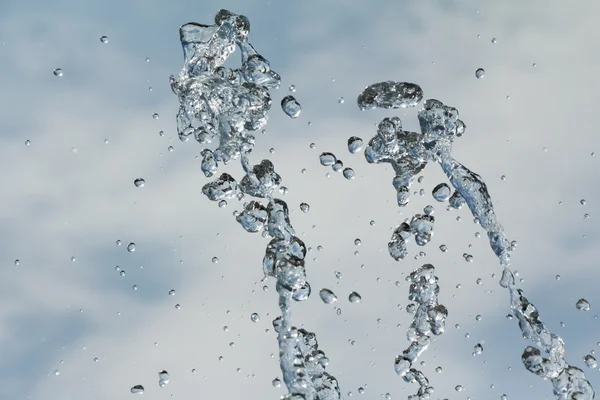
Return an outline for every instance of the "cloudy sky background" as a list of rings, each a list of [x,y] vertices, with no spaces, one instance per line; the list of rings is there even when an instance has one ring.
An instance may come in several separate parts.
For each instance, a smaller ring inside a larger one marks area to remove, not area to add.
[[[107,0],[100,2],[11,0],[0,3],[0,159],[2,163],[0,314],[0,399],[129,399],[132,385],[145,385],[144,399],[224,398],[278,399],[285,391],[270,384],[279,374],[276,338],[270,323],[278,314],[274,281],[262,282],[262,259],[267,240],[243,231],[231,214],[242,205],[233,200],[222,210],[203,196],[198,143],[178,141],[174,120],[178,104],[168,85],[168,76],[179,72],[183,60],[177,28],[185,22],[211,23],[220,7],[245,15],[251,20],[251,41],[282,77],[282,88],[273,93],[274,104],[265,136],[258,133],[253,162],[269,157],[284,180],[293,225],[311,250],[307,270],[314,293],[307,302],[293,305],[294,323],[316,333],[345,396],[375,399],[387,393],[400,400],[417,389],[394,374],[392,359],[408,345],[405,334],[412,317],[401,308],[408,304],[405,276],[424,262],[435,264],[441,287],[440,302],[450,308],[446,331],[421,358],[438,398],[447,399],[553,398],[551,385],[526,371],[519,358],[528,341],[522,339],[516,322],[507,320],[508,295],[497,283],[501,269],[467,209],[448,211],[430,196],[433,186],[447,181],[437,165],[429,165],[415,190],[426,190],[401,212],[396,205],[390,167],[367,164],[362,154],[350,155],[345,147],[348,136],[373,137],[375,124],[385,116],[400,115],[407,129],[418,129],[416,110],[359,112],[354,99],[367,84],[390,79],[419,83],[427,96],[457,107],[468,129],[454,147],[454,157],[484,177],[510,239],[519,241],[512,265],[521,274],[523,288],[551,330],[566,339],[568,361],[582,368],[599,389],[598,370],[587,369],[582,358],[599,346],[597,247],[599,243],[600,189],[597,123],[599,7],[595,2],[519,1],[222,1]],[[411,255],[425,250],[427,257],[395,263],[386,252],[392,229],[430,203],[436,208],[436,233],[427,247],[410,246]],[[358,174],[352,182],[318,164],[319,153],[331,150]],[[304,111],[297,120],[290,120],[277,105],[292,83]],[[318,299],[318,290],[327,286],[338,295],[341,315]],[[588,314],[575,310],[575,302],[584,296],[593,306]],[[172,377],[167,388],[158,387],[158,371],[166,369]],[[362,294],[362,304],[351,304],[346,300],[352,290]],[[241,168],[236,164],[220,169],[241,178]],[[483,343],[483,355],[471,356],[476,343]],[[485,68],[486,78],[477,81],[474,70]],[[310,203],[310,213],[300,213],[300,202]],[[129,241],[138,244],[135,254],[125,250]],[[135,188],[133,179],[144,177],[145,187]],[[464,252],[474,255],[474,263],[464,262]],[[252,312],[260,314],[260,323],[249,320]],[[55,68],[64,69],[61,79],[52,75]]]

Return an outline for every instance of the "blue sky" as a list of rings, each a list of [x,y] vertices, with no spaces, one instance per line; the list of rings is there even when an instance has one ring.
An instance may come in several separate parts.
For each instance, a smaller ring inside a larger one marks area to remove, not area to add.
[[[0,129],[3,199],[0,204],[2,260],[0,287],[0,399],[129,399],[132,385],[145,385],[145,399],[207,397],[277,399],[285,389],[272,387],[271,380],[280,375],[275,334],[267,331],[278,312],[273,281],[261,282],[265,238],[244,232],[231,213],[242,208],[236,200],[221,210],[201,194],[200,145],[177,139],[175,118],[178,102],[168,86],[168,75],[179,73],[183,58],[178,38],[179,25],[191,21],[210,24],[220,7],[249,16],[252,43],[282,77],[282,88],[273,92],[273,106],[265,135],[258,134],[252,161],[271,158],[289,193],[282,197],[290,205],[293,226],[311,250],[306,270],[314,292],[307,302],[294,305],[294,322],[316,333],[345,396],[377,398],[386,393],[400,400],[417,389],[394,374],[393,358],[408,346],[405,333],[411,317],[401,308],[408,304],[405,276],[425,261],[433,264],[441,281],[440,302],[449,308],[447,330],[421,358],[439,399],[498,399],[553,398],[550,384],[524,370],[519,357],[529,343],[521,338],[516,322],[507,320],[508,294],[496,284],[502,270],[466,210],[447,211],[430,196],[432,188],[446,179],[437,165],[428,166],[410,206],[402,211],[396,207],[390,167],[367,164],[362,154],[350,155],[345,148],[348,136],[370,139],[383,116],[399,115],[408,129],[417,129],[416,110],[359,112],[354,101],[365,85],[389,79],[420,84],[426,96],[457,107],[468,130],[454,145],[454,156],[485,179],[508,237],[519,242],[512,259],[528,298],[537,305],[548,327],[567,341],[567,361],[582,368],[598,389],[598,371],[585,367],[583,357],[598,347],[597,288],[600,141],[596,132],[599,58],[597,54],[599,6],[591,0],[568,5],[558,1],[312,1],[113,1],[91,2],[31,0],[0,3]],[[430,203],[437,209],[434,240],[424,248],[408,247],[412,254],[423,249],[428,256],[395,263],[386,252],[392,229]],[[318,164],[318,154],[331,150],[358,173],[352,182]],[[292,83],[304,111],[296,121],[288,118],[277,106]],[[325,286],[340,297],[341,316],[315,295]],[[166,388],[158,387],[158,371],[168,369],[172,380]],[[580,297],[590,300],[592,311],[583,314],[574,308]],[[241,179],[241,169],[236,163],[221,170]],[[356,290],[364,300],[351,305],[346,297]],[[473,358],[472,348],[483,342],[484,354]],[[486,78],[477,81],[474,70],[485,68]],[[308,214],[299,211],[301,201],[311,204]],[[129,241],[138,244],[135,254],[125,250]],[[135,188],[133,179],[144,177],[145,187]],[[464,262],[464,252],[474,255],[474,263]],[[262,317],[258,324],[249,319],[254,311]],[[53,76],[54,68],[63,68],[63,78]],[[440,243],[448,245],[448,253],[438,251]]]

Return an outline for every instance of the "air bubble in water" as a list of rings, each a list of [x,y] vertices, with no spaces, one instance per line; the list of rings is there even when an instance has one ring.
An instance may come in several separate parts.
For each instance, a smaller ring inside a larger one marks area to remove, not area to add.
[[[301,106],[293,96],[289,95],[283,98],[281,102],[281,106],[283,111],[290,117],[295,119],[299,116],[302,110]]]
[[[348,139],[348,149],[351,154],[355,154],[360,151],[362,150],[363,142],[364,141],[360,138],[355,136],[353,136]]]
[[[63,75],[63,70],[60,68],[55,68],[53,72],[55,76],[60,77],[64,76]]]
[[[349,301],[352,303],[360,303],[362,299],[362,297],[356,292],[351,292],[349,296]]]
[[[258,313],[252,313],[250,317],[251,321],[256,323],[260,321],[260,317]]]
[[[337,160],[337,159],[334,154],[328,152],[324,152],[319,156],[319,160],[322,166],[331,166],[335,164]]]
[[[101,36],[100,39],[101,42],[105,44],[108,43],[108,37],[106,36]]]
[[[319,295],[322,301],[326,304],[331,304],[336,302],[337,300],[337,296],[329,289],[324,288],[320,290]]]
[[[310,209],[310,208],[309,204],[305,203],[301,203],[300,205],[300,209],[303,213],[307,213]]]
[[[169,382],[170,378],[168,372],[165,370],[163,370],[159,372],[159,386],[161,387],[165,387]]]
[[[135,252],[136,248],[136,244],[132,242],[128,244],[127,249],[128,252]]]
[[[590,311],[591,307],[589,302],[586,300],[582,298],[583,299],[579,299],[576,304],[576,308],[581,311]]]
[[[449,199],[451,195],[451,190],[449,186],[445,183],[440,183],[433,189],[432,194],[435,200],[439,202],[443,202]]]
[[[475,73],[477,79],[481,79],[485,77],[485,70],[482,68],[478,68]]]
[[[140,187],[144,187],[145,183],[145,180],[142,178],[138,178],[134,180],[134,185],[139,188]]]
[[[355,178],[355,171],[351,168],[348,167],[343,170],[343,175],[346,179],[351,180]]]
[[[144,392],[144,387],[141,385],[134,385],[130,390],[131,393],[134,394],[143,394]]]

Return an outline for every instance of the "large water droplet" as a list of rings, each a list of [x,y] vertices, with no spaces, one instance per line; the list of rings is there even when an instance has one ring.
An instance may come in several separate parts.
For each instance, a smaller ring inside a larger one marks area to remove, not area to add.
[[[337,301],[337,297],[331,290],[324,288],[320,290],[319,295],[322,301],[326,304],[331,304]]]
[[[447,201],[451,194],[451,190],[449,186],[445,183],[440,183],[433,189],[432,194],[435,200],[442,202]]]
[[[325,152],[321,154],[319,158],[321,165],[326,166],[331,166],[335,164],[337,160],[337,159],[334,154],[327,152]]]
[[[132,242],[128,244],[127,249],[128,252],[135,252],[136,248],[136,244]]]
[[[348,167],[343,170],[343,175],[346,179],[351,180],[355,178],[355,171],[351,168]]]
[[[138,178],[134,180],[134,185],[137,187],[144,187],[145,183],[145,180],[142,178]]]
[[[590,303],[586,300],[582,298],[577,301],[576,306],[577,309],[583,311],[590,311],[591,308]]]
[[[593,369],[597,368],[598,364],[597,361],[594,356],[587,354],[584,358],[585,363],[588,367]]]
[[[355,136],[353,136],[348,139],[348,149],[350,153],[355,154],[358,152],[362,150],[363,142],[364,141],[360,138]]]
[[[293,96],[289,95],[283,98],[281,102],[281,106],[283,111],[290,117],[295,119],[299,116],[302,110],[301,106]]]
[[[360,303],[362,299],[362,297],[356,292],[351,292],[349,296],[349,301],[352,303]]]
[[[134,385],[130,390],[132,394],[143,394],[144,392],[144,387],[141,385]]]

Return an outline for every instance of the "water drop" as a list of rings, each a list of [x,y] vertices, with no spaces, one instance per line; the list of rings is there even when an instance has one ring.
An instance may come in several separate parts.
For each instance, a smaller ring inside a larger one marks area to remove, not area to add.
[[[479,343],[474,346],[473,355],[474,356],[481,354],[483,352],[483,348],[481,344],[480,345]]]
[[[105,44],[108,43],[108,37],[106,36],[101,36],[100,39],[101,42]]]
[[[63,70],[60,68],[55,68],[53,72],[55,76],[60,77],[64,76],[63,75]]]
[[[181,307],[181,305],[179,304],[175,304],[175,309],[179,310]]]
[[[275,378],[274,380],[273,378],[272,385],[275,387],[280,387],[281,385],[281,380],[279,378]]]
[[[335,276],[337,279],[341,279],[342,277],[342,273],[338,271],[335,272]]]
[[[581,311],[590,311],[591,307],[589,302],[586,300],[582,298],[583,299],[579,299],[576,304],[576,308]]]
[[[322,301],[326,304],[331,304],[336,302],[337,301],[337,297],[331,290],[324,288],[320,290],[319,295]]]
[[[598,364],[596,358],[589,354],[584,357],[584,361],[587,367],[594,369],[597,368]]]
[[[455,387],[455,391],[460,392],[464,390],[463,386],[462,385],[458,385],[456,386]]]
[[[478,68],[475,73],[477,79],[481,79],[485,77],[485,70],[482,68]]]
[[[587,203],[585,199],[581,199],[580,202],[581,205],[586,205]]]
[[[351,180],[355,178],[355,171],[351,168],[348,167],[343,170],[343,175],[346,179]]]
[[[219,262],[219,258],[215,256],[215,257],[212,258],[212,263],[217,264]]]
[[[177,293],[176,292],[174,289],[170,289],[172,290],[169,290],[168,294],[169,296],[173,296]]]
[[[128,252],[135,252],[136,248],[136,244],[132,242],[128,244],[127,249]]]
[[[159,377],[159,385],[160,387],[164,387],[168,384],[170,379],[169,376],[168,372],[165,370],[163,370],[158,373]]]
[[[134,180],[134,185],[137,187],[144,187],[145,183],[145,180],[142,178],[138,178]]]
[[[435,200],[439,202],[443,202],[449,199],[451,195],[451,190],[449,186],[445,183],[440,183],[433,189],[432,194]]]
[[[300,205],[300,209],[303,213],[307,213],[310,209],[310,208],[309,204],[305,203],[301,203]]]
[[[289,87],[289,91],[292,92],[296,92],[296,88],[295,85],[290,85]]]
[[[251,321],[256,323],[260,321],[260,316],[256,313],[252,313],[250,317]]]
[[[25,143],[26,146],[30,146],[31,143],[30,140],[26,140]]]
[[[340,104],[343,104],[345,101],[343,97],[341,97],[338,99],[338,103]]]
[[[20,266],[20,261],[21,260],[17,259],[14,261],[14,265],[18,266],[19,264]]]
[[[319,158],[321,165],[326,166],[331,166],[335,164],[337,160],[334,154],[327,152],[325,152],[321,154]]]
[[[352,303],[360,303],[362,299],[362,297],[356,292],[351,292],[349,296],[349,301]]]
[[[439,248],[442,252],[446,252],[447,250],[447,246],[444,244],[443,244],[439,246]]]
[[[343,162],[341,160],[337,160],[332,166],[333,171],[338,172],[343,169]]]
[[[497,43],[497,39],[496,38],[492,38],[491,41],[492,44],[496,44]]]
[[[357,247],[358,246],[362,244],[362,242],[360,238],[356,238],[354,241],[354,243]]]
[[[364,141],[360,138],[355,136],[353,136],[348,139],[348,149],[351,154],[355,154],[360,151],[362,150],[363,142]]]
[[[151,116],[156,120],[160,119],[159,118],[159,114],[158,113],[155,113]]]
[[[282,99],[281,104],[282,110],[290,117],[294,119],[298,118],[302,110],[301,106],[293,96],[289,95]]]
[[[141,385],[134,385],[130,390],[132,394],[143,394],[144,392],[144,387]]]

